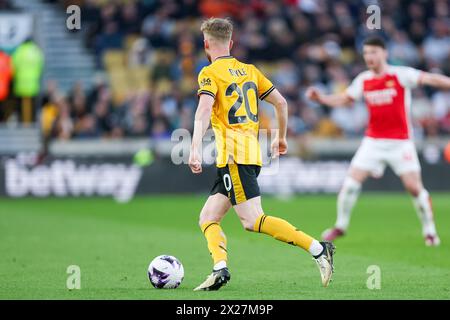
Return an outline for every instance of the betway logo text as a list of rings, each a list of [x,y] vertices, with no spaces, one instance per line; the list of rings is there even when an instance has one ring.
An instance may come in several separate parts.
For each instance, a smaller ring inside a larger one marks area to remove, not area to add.
[[[142,175],[142,170],[135,166],[127,166],[123,164],[84,164],[76,165],[74,161],[70,160],[57,160],[48,165],[42,165],[32,168],[28,168],[22,165],[16,160],[11,159],[6,161],[5,167],[6,177],[6,191],[9,196],[16,197],[21,197],[29,195],[44,197],[52,195],[57,196],[111,196],[118,201],[123,202],[129,201],[133,197],[139,182]]]

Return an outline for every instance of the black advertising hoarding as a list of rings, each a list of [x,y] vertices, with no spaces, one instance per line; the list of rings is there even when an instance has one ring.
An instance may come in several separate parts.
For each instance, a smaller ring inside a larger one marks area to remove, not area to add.
[[[40,165],[30,165],[24,159],[10,157],[1,159],[0,174],[0,196],[19,198],[27,196],[42,197],[88,197],[93,196],[110,197],[120,202],[129,201],[135,195],[165,194],[174,193],[208,193],[216,176],[215,166],[205,166],[201,175],[193,175],[187,165],[175,165],[168,159],[156,159],[148,166],[143,167],[135,165],[130,157],[60,158],[51,159]],[[349,159],[333,160],[325,159],[304,161],[298,158],[286,157],[281,160],[275,171],[264,167],[259,178],[261,191],[266,194],[332,193],[338,192],[350,163]],[[434,164],[428,164],[421,161],[423,178],[426,188],[431,191],[450,191],[450,164],[440,161]],[[400,181],[389,168],[381,179],[369,179],[364,186],[364,190],[383,191],[399,191],[403,189]]]

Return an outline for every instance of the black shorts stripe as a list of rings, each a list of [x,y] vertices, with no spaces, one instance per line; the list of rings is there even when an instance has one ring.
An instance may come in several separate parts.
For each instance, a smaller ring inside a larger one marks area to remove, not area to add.
[[[206,94],[212,96],[214,99],[215,97],[214,93],[211,92],[207,90],[201,90],[198,92],[198,96],[200,96],[202,94]]]
[[[273,85],[271,88],[270,88],[260,96],[260,100],[262,100],[266,98],[275,88]]]

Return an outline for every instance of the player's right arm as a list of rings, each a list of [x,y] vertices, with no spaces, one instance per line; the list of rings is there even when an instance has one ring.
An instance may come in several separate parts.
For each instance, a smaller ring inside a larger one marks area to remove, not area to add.
[[[336,94],[332,94],[328,95],[323,93],[318,89],[314,87],[309,87],[306,92],[306,97],[310,100],[330,107],[334,107],[351,106],[353,103],[353,99],[345,92],[340,93]]]
[[[202,156],[201,152],[202,146],[202,140],[204,135],[209,127],[211,115],[217,91],[217,86],[214,80],[207,70],[205,68],[199,73],[198,79],[199,89],[197,93],[199,97],[199,101],[195,116],[194,128],[189,158],[189,166],[194,174],[198,174],[202,172]]]
[[[321,92],[315,87],[311,87],[307,89],[306,93],[306,97],[310,100],[331,107],[341,107],[352,106],[353,102],[362,98],[363,94],[363,80],[365,76],[364,72],[358,75],[352,82],[348,88],[343,92],[335,94],[330,94],[328,95]]]
[[[189,165],[193,173],[197,174],[202,172],[201,160],[202,160],[201,150],[202,146],[202,140],[204,135],[209,127],[212,109],[214,102],[214,98],[207,94],[200,94],[199,101],[195,116],[193,135],[190,151],[189,161]]]

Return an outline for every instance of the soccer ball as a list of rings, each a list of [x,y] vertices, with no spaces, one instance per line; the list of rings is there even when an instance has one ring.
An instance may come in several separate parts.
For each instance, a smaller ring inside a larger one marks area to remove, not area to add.
[[[174,289],[178,287],[181,283],[184,277],[184,270],[183,266],[179,260],[173,256],[167,255],[161,255],[153,259],[148,268],[148,276],[151,283],[154,287],[159,289],[163,288],[168,289]]]

